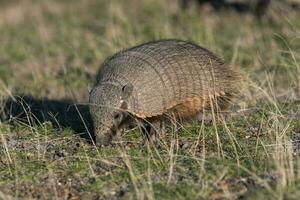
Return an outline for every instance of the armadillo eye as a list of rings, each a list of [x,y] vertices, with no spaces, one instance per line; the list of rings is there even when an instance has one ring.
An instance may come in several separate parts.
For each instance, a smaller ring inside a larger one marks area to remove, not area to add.
[[[119,113],[117,113],[114,115],[114,119],[120,119],[121,118],[121,114]]]

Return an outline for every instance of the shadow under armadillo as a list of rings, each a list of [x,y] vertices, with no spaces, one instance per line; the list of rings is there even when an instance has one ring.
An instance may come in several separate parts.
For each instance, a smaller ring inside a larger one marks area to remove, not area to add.
[[[89,108],[87,104],[79,104],[70,99],[52,100],[46,98],[38,99],[31,96],[15,96],[4,99],[4,105],[0,105],[0,121],[15,125],[20,122],[28,125],[33,126],[46,122],[50,122],[54,127],[59,129],[68,127],[81,137],[85,139],[90,143],[94,137],[92,120],[90,115]]]

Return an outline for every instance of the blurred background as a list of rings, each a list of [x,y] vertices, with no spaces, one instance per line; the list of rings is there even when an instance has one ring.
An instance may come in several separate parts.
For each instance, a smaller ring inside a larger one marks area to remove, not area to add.
[[[289,97],[294,97],[299,90],[299,76],[300,20],[299,0],[177,0],[128,0],[124,1],[118,0],[50,0],[0,0],[0,73],[1,95],[7,95],[7,91],[20,95],[23,94],[54,99],[69,98],[86,101],[88,92],[88,88],[92,86],[95,73],[105,58],[120,50],[146,41],[167,38],[175,38],[192,41],[216,53],[225,60],[227,64],[244,70],[251,80],[262,87],[270,83],[279,90],[276,95],[285,95],[289,91]],[[266,76],[272,81],[267,84]]]

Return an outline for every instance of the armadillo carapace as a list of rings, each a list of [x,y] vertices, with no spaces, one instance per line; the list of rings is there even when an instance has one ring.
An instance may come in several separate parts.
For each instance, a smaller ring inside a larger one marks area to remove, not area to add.
[[[166,40],[154,41],[142,44],[119,52],[106,60],[102,65],[97,75],[96,83],[90,93],[90,111],[92,116],[97,145],[107,144],[118,131],[132,120],[140,122],[146,127],[143,131],[155,132],[154,127],[164,118],[171,115],[178,119],[189,119],[193,116],[195,116],[205,108],[211,107],[212,103],[220,109],[225,108],[231,98],[237,91],[237,73],[228,67],[217,57],[209,51],[193,43],[179,40]]]

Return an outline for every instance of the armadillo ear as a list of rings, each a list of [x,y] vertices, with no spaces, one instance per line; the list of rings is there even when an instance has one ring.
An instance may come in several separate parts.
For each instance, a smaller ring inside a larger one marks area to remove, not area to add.
[[[126,101],[122,100],[121,99],[121,103],[120,101],[121,105],[120,108],[126,110],[128,107],[128,105]]]
[[[124,100],[128,98],[129,98],[129,97],[131,94],[133,90],[133,85],[131,83],[124,85],[122,88],[122,99]]]

